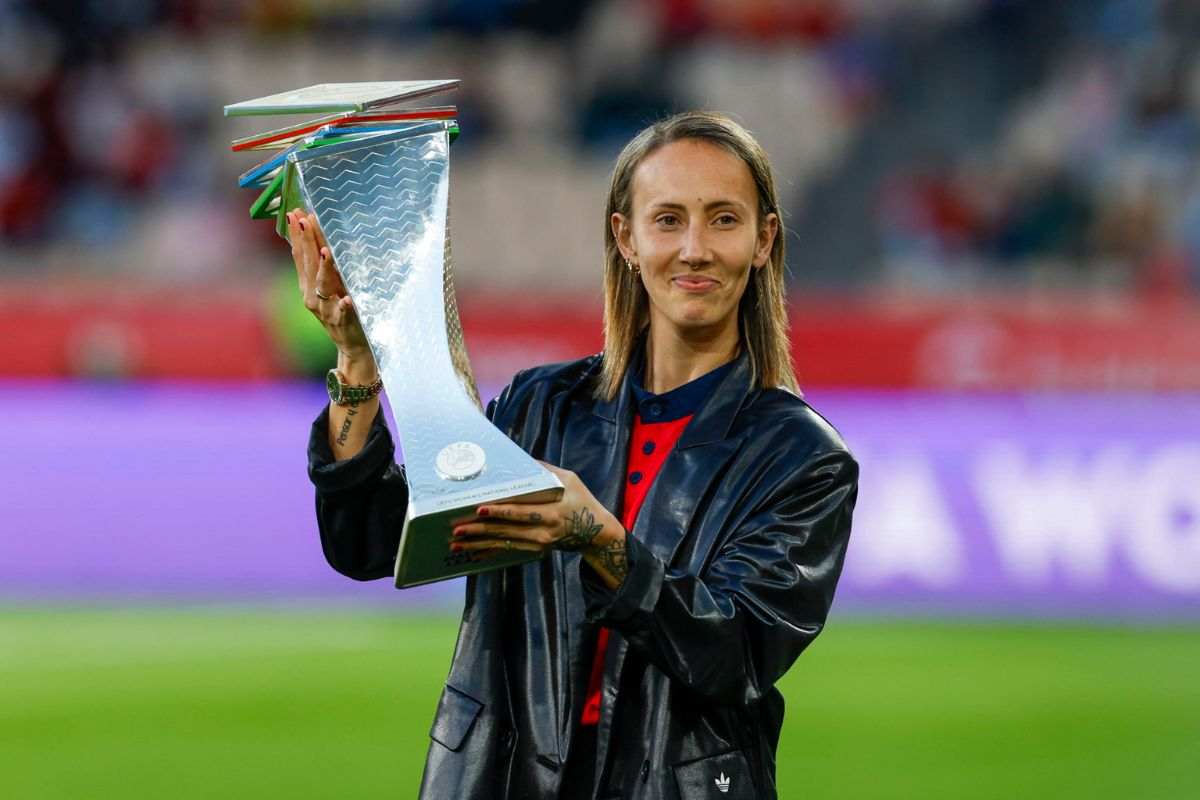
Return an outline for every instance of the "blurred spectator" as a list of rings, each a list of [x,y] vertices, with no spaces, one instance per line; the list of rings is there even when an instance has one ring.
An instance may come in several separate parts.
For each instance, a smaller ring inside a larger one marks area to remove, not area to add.
[[[263,125],[220,119],[221,104],[319,81],[458,76],[464,81],[454,197],[460,280],[468,287],[504,289],[549,277],[563,289],[595,288],[599,206],[613,151],[648,120],[686,106],[714,107],[734,114],[759,135],[776,163],[793,231],[794,272],[798,281],[863,287],[879,280],[936,290],[1053,280],[1159,294],[1184,293],[1200,284],[1200,5],[1182,0],[794,0],[599,0],[568,4],[537,0],[420,0],[342,5],[300,0],[260,0],[240,5],[214,0],[121,3],[11,2],[0,4],[0,250],[22,248],[5,269],[125,272],[187,283],[226,274],[265,276],[286,265],[286,254],[264,226],[250,223],[233,181],[253,160],[227,152],[227,140]],[[531,246],[522,209],[538,198],[555,198],[538,223],[545,236]],[[199,254],[193,242],[202,234],[211,252]]]

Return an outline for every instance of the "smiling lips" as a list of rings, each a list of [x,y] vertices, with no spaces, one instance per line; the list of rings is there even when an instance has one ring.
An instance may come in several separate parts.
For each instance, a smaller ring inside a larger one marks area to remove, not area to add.
[[[714,279],[703,276],[698,276],[686,275],[673,278],[672,282],[686,291],[697,292],[703,292],[718,286],[718,282]]]

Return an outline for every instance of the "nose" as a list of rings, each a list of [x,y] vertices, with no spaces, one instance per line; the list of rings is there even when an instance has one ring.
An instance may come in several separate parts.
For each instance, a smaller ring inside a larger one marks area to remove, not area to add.
[[[703,222],[691,222],[684,232],[680,248],[679,259],[694,269],[698,269],[711,262],[711,253],[707,241],[707,233]]]

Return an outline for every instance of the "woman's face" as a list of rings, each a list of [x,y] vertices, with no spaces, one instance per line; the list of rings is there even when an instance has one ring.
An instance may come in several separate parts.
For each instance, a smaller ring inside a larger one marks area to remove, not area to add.
[[[651,329],[673,328],[683,337],[736,334],[739,303],[753,269],[761,269],[767,263],[778,227],[778,217],[773,213],[758,220],[758,194],[749,168],[740,158],[721,147],[700,139],[683,139],[661,147],[642,160],[633,175],[631,215],[613,214],[611,224],[623,256],[640,268],[640,276],[649,297]]]

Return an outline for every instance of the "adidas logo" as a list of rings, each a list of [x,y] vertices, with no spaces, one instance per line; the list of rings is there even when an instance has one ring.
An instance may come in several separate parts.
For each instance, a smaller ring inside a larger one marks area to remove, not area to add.
[[[719,777],[714,780],[718,790],[722,793],[728,793],[730,788],[731,779],[722,772]]]

